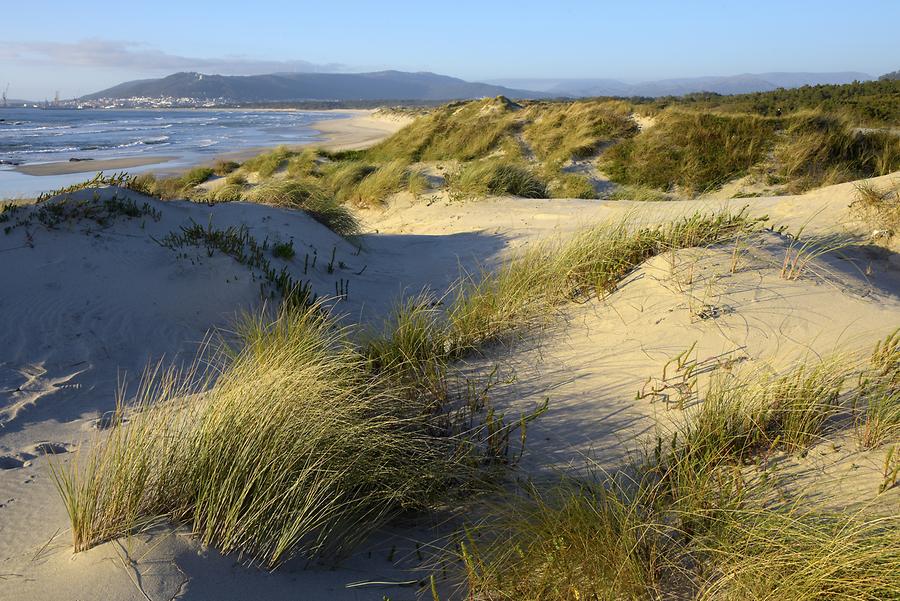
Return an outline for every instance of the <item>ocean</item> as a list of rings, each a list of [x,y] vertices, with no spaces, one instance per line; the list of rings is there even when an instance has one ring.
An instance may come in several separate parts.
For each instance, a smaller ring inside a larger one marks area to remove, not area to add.
[[[316,140],[318,133],[310,125],[317,121],[343,117],[334,113],[308,111],[196,110],[102,110],[0,108],[0,199],[33,197],[43,192],[88,179],[94,172],[46,176],[25,175],[14,170],[17,165],[89,159],[98,160],[132,157],[166,156],[175,158],[166,162],[126,169],[133,173],[154,170],[168,170],[199,163],[221,154],[254,147],[301,143]]]

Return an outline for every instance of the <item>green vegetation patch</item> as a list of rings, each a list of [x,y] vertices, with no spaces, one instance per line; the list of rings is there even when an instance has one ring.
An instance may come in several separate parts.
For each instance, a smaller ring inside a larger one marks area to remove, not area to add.
[[[667,190],[675,186],[692,196],[717,188],[729,180],[742,175],[763,158],[775,141],[776,123],[772,120],[746,115],[721,115],[670,111],[657,116],[657,123],[634,137],[620,142],[603,153],[600,162],[601,168],[616,182]]]

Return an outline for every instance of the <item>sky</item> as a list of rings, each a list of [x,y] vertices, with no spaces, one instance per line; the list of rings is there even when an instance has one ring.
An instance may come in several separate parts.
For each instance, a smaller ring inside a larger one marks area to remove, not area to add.
[[[230,74],[254,74],[284,71],[363,71],[389,69],[434,72],[479,81],[503,78],[612,78],[630,81],[777,71],[859,71],[876,76],[900,68],[900,0],[777,0],[733,1],[680,0],[662,1],[547,0],[369,1],[255,1],[157,0],[150,1],[48,0],[36,2],[13,1],[1,11],[0,89],[9,84],[10,98],[40,100],[59,92],[62,98],[78,97],[128,80],[163,76],[178,71]]]

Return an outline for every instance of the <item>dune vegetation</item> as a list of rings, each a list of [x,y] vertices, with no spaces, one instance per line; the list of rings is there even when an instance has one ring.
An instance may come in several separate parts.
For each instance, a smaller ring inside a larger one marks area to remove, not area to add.
[[[650,201],[689,198],[715,191],[743,177],[764,187],[737,195],[800,193],[815,187],[883,175],[900,169],[900,139],[895,132],[861,127],[868,124],[896,125],[900,118],[886,108],[898,95],[894,79],[843,86],[821,86],[740,96],[691,95],[676,99],[588,99],[573,101],[512,101],[504,97],[460,102],[414,111],[415,119],[397,133],[368,149],[332,152],[311,148],[296,150],[281,146],[243,162],[221,161],[212,167],[198,167],[178,177],[161,178],[145,175],[129,179],[129,185],[140,192],[164,199],[184,198],[205,202],[272,202],[263,191],[276,192],[289,180],[295,195],[319,199],[327,195],[341,205],[370,209],[382,207],[392,195],[406,191],[417,197],[441,186],[455,199],[508,195],[532,198],[626,199]],[[436,167],[444,179],[424,175]],[[600,188],[595,181],[607,178],[613,183]],[[858,104],[833,100],[851,98]],[[224,184],[209,180],[224,177]]]
[[[371,339],[338,324],[319,303],[291,304],[273,319],[265,316],[244,320],[237,341],[211,342],[191,369],[180,370],[157,368],[147,373],[133,402],[121,400],[113,425],[82,458],[54,471],[69,514],[76,551],[164,522],[185,523],[204,542],[272,566],[293,554],[338,556],[397,512],[435,508],[462,491],[477,490],[488,474],[483,468],[508,457],[510,434],[527,420],[506,424],[483,403],[454,406],[445,375],[448,364],[492,341],[544,322],[560,302],[609,293],[620,279],[649,257],[673,248],[714,244],[755,228],[758,222],[741,214],[694,215],[666,226],[631,229],[626,223],[589,229],[568,241],[551,242],[512,259],[504,269],[463,278],[449,294],[449,305],[438,313],[424,297],[403,304],[382,334]]]
[[[750,467],[777,450],[800,456],[832,432],[853,427],[854,418],[870,426],[889,404],[895,414],[885,420],[896,427],[896,412],[900,406],[896,385],[900,364],[896,333],[878,344],[870,361],[856,368],[848,356],[800,364],[781,374],[733,374],[717,378],[699,408],[685,414],[683,426],[664,437],[637,462],[613,475],[601,474],[584,479],[565,478],[554,484],[527,484],[514,496],[486,505],[486,517],[464,534],[452,559],[463,588],[473,598],[570,600],[583,599],[681,599],[714,600],[888,599],[900,595],[900,577],[894,567],[900,559],[900,519],[895,512],[861,509],[838,515],[811,501],[778,493],[770,480]],[[844,387],[845,381],[867,382],[872,377],[877,383]],[[884,386],[893,386],[892,399],[884,403]]]

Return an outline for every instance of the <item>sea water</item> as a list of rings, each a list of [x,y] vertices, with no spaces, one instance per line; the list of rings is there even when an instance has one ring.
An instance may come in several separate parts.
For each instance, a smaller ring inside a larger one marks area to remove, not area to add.
[[[84,173],[47,176],[30,176],[15,171],[15,165],[91,159],[97,161],[117,158],[166,156],[175,158],[165,162],[126,169],[129,173],[173,169],[207,161],[220,154],[256,147],[303,143],[317,139],[318,132],[310,126],[314,122],[344,116],[334,113],[307,111],[274,111],[191,109],[156,109],[152,110],[0,108],[0,199],[33,197],[43,192],[88,179],[93,175],[89,162],[84,162]]]

